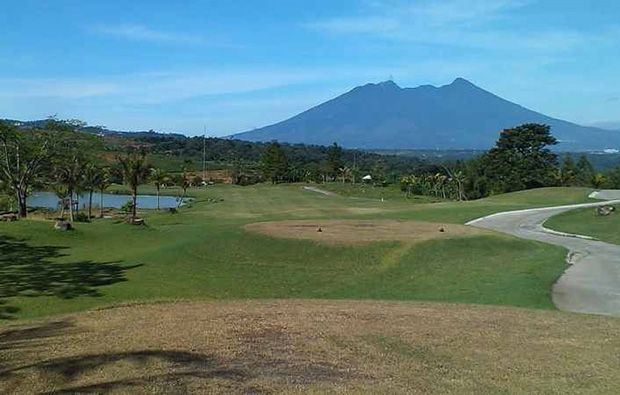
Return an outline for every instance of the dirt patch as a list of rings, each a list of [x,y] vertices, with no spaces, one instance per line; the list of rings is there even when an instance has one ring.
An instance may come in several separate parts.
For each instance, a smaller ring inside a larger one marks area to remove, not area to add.
[[[198,393],[441,393],[618,393],[620,389],[620,320],[606,317],[572,315],[560,312],[498,307],[401,302],[289,300],[159,304],[127,306],[79,314],[0,329],[0,393],[98,393],[175,394]]]
[[[419,241],[440,238],[448,238],[488,234],[490,232],[479,229],[460,225],[413,221],[370,221],[348,220],[288,220],[286,221],[266,222],[249,224],[244,227],[247,231],[259,233],[275,237],[312,240],[329,243],[357,243],[381,241]]]

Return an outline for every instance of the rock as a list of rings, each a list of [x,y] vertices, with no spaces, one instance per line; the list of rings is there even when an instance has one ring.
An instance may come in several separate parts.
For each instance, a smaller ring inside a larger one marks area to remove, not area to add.
[[[615,209],[614,207],[610,206],[600,206],[596,208],[596,211],[599,216],[609,216]]]
[[[129,218],[128,220],[128,224],[129,223],[132,225],[140,226],[145,225],[145,223],[144,219],[140,218]]]
[[[445,232],[445,228],[444,227],[440,227],[439,230],[440,233],[444,233]]]
[[[72,224],[64,220],[57,220],[54,225],[54,229],[62,231],[69,231],[73,229]]]
[[[321,233],[322,232],[322,228],[320,226],[317,230],[317,232]]]
[[[0,215],[0,222],[13,222],[18,220],[18,216],[16,214],[12,214],[12,213],[10,214],[6,214]]]

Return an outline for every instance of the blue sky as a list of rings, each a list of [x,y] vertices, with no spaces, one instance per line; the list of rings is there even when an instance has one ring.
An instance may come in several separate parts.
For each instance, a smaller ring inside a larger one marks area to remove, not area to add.
[[[56,114],[62,118],[78,118],[92,124],[125,130],[155,130],[199,135],[207,124],[209,135],[225,135],[277,122],[361,84],[393,78],[400,86],[444,85],[461,76],[494,93],[545,114],[585,124],[608,121],[620,122],[620,4],[614,0],[581,1],[531,0],[409,0],[318,0],[307,2],[278,0],[246,1],[34,1],[3,1],[0,17],[0,118],[38,119]]]

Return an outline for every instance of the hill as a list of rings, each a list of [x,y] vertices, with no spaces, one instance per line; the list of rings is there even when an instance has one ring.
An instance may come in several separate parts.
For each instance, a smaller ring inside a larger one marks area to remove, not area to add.
[[[597,150],[620,147],[620,133],[582,126],[547,116],[528,109],[499,97],[462,78],[457,78],[453,83],[439,87],[425,85],[414,88],[402,88],[391,81],[357,87],[342,95],[282,122],[262,128],[233,135],[238,139],[253,141],[264,141],[277,140],[287,142],[326,145],[335,142],[347,148],[380,149],[485,149],[491,147],[496,140],[500,130],[529,122],[541,123],[550,125],[554,134],[561,142],[557,149],[564,151]]]

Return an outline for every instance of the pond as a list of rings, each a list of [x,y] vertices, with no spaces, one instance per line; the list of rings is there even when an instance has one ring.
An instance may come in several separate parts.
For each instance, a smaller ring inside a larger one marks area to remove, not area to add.
[[[55,210],[59,208],[59,199],[55,193],[51,192],[34,192],[27,200],[28,206],[32,207],[47,208]],[[103,205],[107,208],[120,208],[129,201],[131,200],[131,196],[127,195],[103,194]],[[139,195],[137,199],[137,204],[139,209],[157,209],[157,196]],[[163,209],[177,207],[179,198],[168,196],[160,196],[160,207]],[[88,207],[88,194],[81,194],[78,198],[80,210]],[[93,207],[99,207],[100,201],[100,193],[93,193]],[[186,203],[188,199],[183,202]]]

